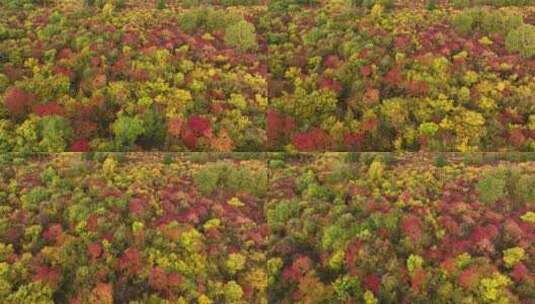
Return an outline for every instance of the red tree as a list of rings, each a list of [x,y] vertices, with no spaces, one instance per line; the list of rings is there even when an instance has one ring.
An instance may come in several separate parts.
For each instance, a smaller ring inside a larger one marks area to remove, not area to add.
[[[323,130],[319,128],[312,128],[311,130],[304,132],[295,134],[292,139],[293,145],[300,151],[320,151],[328,149],[331,144],[331,139],[329,135]]]
[[[280,140],[289,137],[290,133],[296,127],[295,119],[292,117],[273,110],[268,110],[266,115],[267,127],[267,132],[268,146],[273,146],[278,144]]]
[[[4,98],[4,104],[8,111],[12,114],[16,116],[22,115],[26,113],[36,99],[35,95],[34,95],[16,87],[11,87],[13,88],[8,89]]]
[[[47,102],[49,103],[40,104],[33,106],[33,112],[38,116],[42,117],[47,116],[51,116],[56,115],[63,116],[65,111],[63,107],[57,103],[55,102]]]

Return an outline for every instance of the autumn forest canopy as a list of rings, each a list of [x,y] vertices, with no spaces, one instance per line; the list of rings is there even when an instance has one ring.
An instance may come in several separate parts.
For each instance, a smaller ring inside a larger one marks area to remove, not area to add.
[[[535,0],[0,0],[0,304],[534,304],[535,295]]]
[[[149,153],[38,154],[26,159],[12,154],[0,158],[0,297],[2,303],[177,304],[259,304],[404,303],[529,304],[535,293],[535,155],[522,153],[452,154],[324,153],[290,155],[285,153],[175,154]]]
[[[329,0],[212,0],[162,1],[106,0],[1,0],[0,16],[0,152],[120,151],[517,151],[535,151],[534,71],[535,67],[535,6],[528,0],[447,1]]]

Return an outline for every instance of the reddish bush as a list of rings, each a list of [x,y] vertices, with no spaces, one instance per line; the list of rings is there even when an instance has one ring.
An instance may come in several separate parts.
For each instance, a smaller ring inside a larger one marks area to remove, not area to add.
[[[123,58],[121,58],[113,64],[111,70],[113,75],[115,75],[123,73],[127,71],[128,67],[128,62]]]
[[[344,134],[344,143],[345,147],[349,150],[354,150],[358,149],[361,145],[365,137],[365,134],[361,132],[354,132],[352,133],[348,132]]]
[[[89,244],[87,250],[90,257],[93,260],[99,257],[102,253],[102,249],[101,245],[97,242],[96,242]]]
[[[487,240],[494,239],[498,234],[498,229],[493,225],[488,225],[484,226],[481,226],[475,227],[473,231],[472,232],[471,238],[474,243],[477,243],[483,240]]]
[[[268,146],[273,146],[277,144],[280,140],[285,138],[289,136],[291,131],[296,128],[295,119],[292,117],[272,110],[268,110],[266,115],[267,129]]]
[[[181,285],[182,281],[182,276],[179,274],[175,272],[174,272],[167,274],[167,285],[170,287],[178,287]]]
[[[401,228],[404,234],[410,238],[414,241],[418,241],[422,237],[423,233],[421,220],[417,216],[412,214],[408,214],[408,215],[403,216],[401,223]]]
[[[442,224],[449,233],[456,235],[460,235],[462,231],[461,231],[460,227],[455,220],[451,217],[447,215],[445,216],[441,216],[439,219],[440,223]]]
[[[461,272],[458,279],[459,283],[459,285],[466,289],[470,289],[476,286],[479,281],[479,274],[475,268],[471,267]]]
[[[403,77],[401,73],[401,69],[398,67],[392,69],[386,74],[384,79],[387,84],[391,86],[398,86],[402,84],[403,82]]]
[[[411,279],[411,288],[416,291],[420,291],[422,289],[422,285],[424,284],[427,279],[428,274],[427,273],[425,270],[421,269],[416,269]]]
[[[57,58],[58,60],[69,59],[73,56],[73,51],[69,48],[64,48],[60,50],[57,56]]]
[[[518,128],[513,128],[515,129],[510,130],[508,136],[509,140],[514,146],[519,147],[520,147],[525,144],[525,143],[528,139],[525,135],[522,129]]]
[[[365,65],[360,68],[360,73],[364,76],[366,77],[371,75],[373,70],[372,71],[372,67],[369,65]]]
[[[327,77],[322,77],[318,82],[319,89],[330,90],[338,94],[343,90],[343,87],[341,82],[337,80]]]
[[[143,215],[144,211],[147,206],[147,203],[142,199],[138,198],[134,198],[132,199],[131,199],[128,205],[129,210],[132,214],[140,216],[141,215]]]
[[[514,267],[512,273],[511,271],[511,276],[514,280],[518,281],[522,281],[528,279],[530,276],[529,269],[522,263],[517,263]]]
[[[149,278],[148,282],[150,287],[156,290],[164,290],[166,289],[168,284],[167,275],[165,269],[161,267],[156,267],[151,270],[149,274]]]
[[[441,263],[441,268],[447,271],[448,274],[451,274],[456,271],[457,267],[456,265],[456,261],[454,258],[448,257]]]
[[[295,134],[292,139],[292,142],[296,149],[300,151],[318,151],[325,150],[329,148],[331,144],[331,138],[326,132],[319,128],[312,128],[311,130],[304,132]]]
[[[197,137],[192,130],[187,129],[182,132],[182,140],[188,149],[192,150],[196,148],[197,142]]]
[[[56,66],[53,68],[53,72],[56,74],[62,75],[67,77],[71,80],[73,80],[75,78],[75,74],[70,68],[62,66]]]
[[[43,238],[48,241],[57,241],[61,236],[63,232],[62,226],[59,224],[52,224],[45,230],[43,234]]]
[[[4,100],[4,104],[8,111],[15,116],[19,116],[25,114],[32,105],[36,98],[34,95],[16,87],[11,87],[13,88],[8,89],[5,95]]]
[[[312,268],[312,262],[309,257],[303,256],[299,256],[301,257],[296,258],[292,264],[292,265],[288,267],[283,271],[283,275],[282,275],[285,280],[292,280],[299,281],[303,276],[306,272]]]
[[[425,96],[427,93],[429,89],[427,83],[426,83],[422,81],[410,81],[405,84],[405,87],[409,94],[413,96]]]
[[[211,124],[209,120],[199,116],[191,115],[188,120],[185,127],[181,127],[182,131],[181,138],[185,145],[191,150],[196,148],[198,138],[203,137],[210,137],[212,130]],[[174,125],[172,132],[177,131],[178,125]],[[176,121],[175,124],[179,124]]]
[[[112,304],[113,302],[113,287],[111,284],[105,283],[97,283],[95,287],[93,288],[92,293],[93,302],[91,303]]]
[[[335,55],[328,55],[324,60],[324,65],[326,68],[330,68],[335,69],[342,63],[339,57]]]
[[[408,35],[398,35],[400,36],[396,36],[394,40],[394,47],[399,50],[399,49],[403,49],[407,47],[410,43],[411,41],[411,37]]]
[[[138,272],[141,268],[142,264],[141,263],[141,257],[137,249],[132,248],[128,248],[118,260],[118,265],[119,269],[124,270],[125,270],[130,274],[134,274]]]
[[[61,278],[61,270],[58,268],[53,268],[46,266],[38,266],[35,271],[33,275],[33,280],[36,281],[42,281],[52,287],[56,286],[59,282]]]
[[[379,120],[375,118],[368,118],[370,119],[365,119],[362,123],[362,129],[365,131],[372,131],[376,130],[379,125]]]
[[[381,278],[378,276],[374,274],[370,275],[368,275],[364,281],[364,287],[369,290],[373,292],[374,294],[378,294],[381,283]]]
[[[63,116],[65,111],[63,107],[57,103],[55,102],[47,102],[49,103],[39,104],[33,106],[33,112],[38,116],[42,117],[47,116],[51,116],[56,115]]]
[[[379,102],[380,98],[380,91],[377,89],[372,87],[368,87],[363,97],[363,99],[366,103],[371,105],[376,103]]]
[[[180,136],[183,126],[183,120],[180,118],[173,118],[168,121],[168,133],[173,136],[176,137]]]
[[[193,131],[196,136],[205,136],[211,129],[211,124],[209,120],[199,116],[193,115],[191,116],[190,116],[187,124],[187,128]]]
[[[89,143],[86,139],[80,138],[82,139],[75,140],[71,145],[69,149],[69,151],[74,152],[87,152],[91,150]]]

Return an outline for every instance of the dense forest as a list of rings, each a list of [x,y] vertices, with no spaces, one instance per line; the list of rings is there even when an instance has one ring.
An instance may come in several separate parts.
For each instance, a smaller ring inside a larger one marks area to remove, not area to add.
[[[245,153],[217,154],[61,153],[21,157],[16,155],[2,156],[0,167],[0,299],[7,304],[24,303],[162,303],[260,303],[319,303],[528,303],[535,297],[535,204],[535,154],[393,154],[383,153],[265,154]]]
[[[0,0],[0,304],[533,304],[535,297],[535,43],[535,0]]]
[[[525,0],[434,1],[278,0],[162,1],[90,0],[1,0],[0,16],[0,152],[122,151],[535,151],[535,122],[535,4]]]

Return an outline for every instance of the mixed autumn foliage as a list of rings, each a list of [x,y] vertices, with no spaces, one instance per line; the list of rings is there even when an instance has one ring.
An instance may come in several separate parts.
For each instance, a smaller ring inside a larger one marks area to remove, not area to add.
[[[194,7],[165,4],[161,7],[142,1],[20,1],[2,0],[0,7],[0,152],[118,151],[139,150],[176,151],[254,151],[263,149],[265,138],[265,114],[267,103],[266,67],[264,57],[267,49],[264,39],[257,33],[262,25],[260,17],[266,6],[254,1],[242,1],[245,6],[221,5],[206,6],[199,3]]]
[[[270,231],[267,268],[270,303],[525,303],[530,303],[535,297],[535,253],[533,245],[535,237],[535,163],[532,155],[530,161],[517,163],[492,160],[493,156],[472,155],[463,160],[458,157],[441,155],[434,159],[418,154],[398,157],[384,154],[309,154],[290,160],[273,159],[270,163],[270,197],[266,207],[266,216]]]
[[[535,291],[535,265],[533,241],[535,237],[535,154],[491,155],[483,154],[430,156],[423,154],[261,154],[240,153],[223,155],[203,154],[168,155],[150,154],[63,154],[22,157],[13,154],[1,157],[0,169],[0,303],[200,303],[277,303],[307,304],[354,303],[530,303]]]
[[[265,272],[266,254],[265,248],[268,232],[262,213],[267,186],[267,168],[264,161],[231,159],[203,161],[143,154],[130,156],[98,155],[91,160],[82,158],[79,154],[55,154],[28,159],[5,157],[0,168],[0,302],[12,304],[25,303],[132,303],[200,303],[266,303],[267,276]]]
[[[380,303],[531,304],[535,296],[535,144],[535,3],[531,0],[150,0],[0,0],[0,303],[139,304],[327,304]]]
[[[349,1],[340,0],[318,1],[295,1],[270,1],[268,12],[270,24],[266,37],[269,49],[268,63],[269,69],[267,127],[268,146],[277,151],[421,151],[533,151],[535,142],[534,88],[535,62],[535,6],[529,1],[429,1],[427,6],[417,5],[420,1]]]
[[[149,1],[127,0],[1,0],[0,9],[0,152],[116,151],[498,151],[535,151],[535,87],[535,5],[529,0],[425,1],[357,0],[225,0]]]

